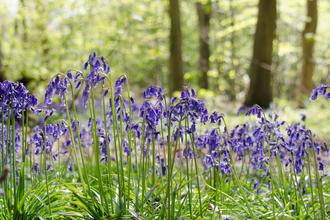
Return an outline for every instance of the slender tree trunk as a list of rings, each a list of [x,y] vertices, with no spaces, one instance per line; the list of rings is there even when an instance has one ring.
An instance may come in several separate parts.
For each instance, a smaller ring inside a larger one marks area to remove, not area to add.
[[[317,20],[317,0],[307,0],[307,11],[308,21],[306,21],[305,27],[303,33],[302,32],[303,52],[303,63],[301,75],[301,87],[300,89],[301,93],[305,93],[309,96],[312,91],[313,87],[312,75],[313,75],[314,64],[315,62],[313,58],[314,42],[314,37],[316,32]]]
[[[284,95],[281,92],[282,81],[281,79],[283,76],[278,70],[280,63],[279,47],[280,43],[279,31],[278,28],[275,32],[275,33],[276,44],[273,45],[273,68],[272,79],[271,79],[273,83],[272,89],[272,93],[275,97],[280,98]],[[277,10],[277,25],[278,27],[278,22],[280,19],[280,10]],[[277,0],[277,6],[275,7],[278,7],[279,3]]]
[[[182,43],[181,26],[180,17],[179,0],[170,0],[169,9],[169,13],[171,22],[170,35],[170,47],[169,70],[169,91],[171,95],[175,91],[182,91],[183,82],[183,74],[182,51]]]
[[[209,87],[208,78],[207,74],[209,70],[209,58],[210,54],[209,43],[210,19],[211,13],[211,3],[209,0],[208,3],[204,5],[198,2],[196,5],[198,17],[199,27],[199,55],[200,53],[199,62],[199,70],[201,71],[202,75],[199,81],[199,85],[201,88],[208,89]]]
[[[256,32],[254,40],[254,49],[253,58],[251,63],[250,78],[250,85],[248,93],[245,102],[245,106],[251,106],[254,104],[258,104],[262,107],[267,108],[272,100],[271,77],[271,70],[273,46],[272,46],[274,37],[275,39],[276,21],[276,0],[259,0],[259,10],[257,26]]]

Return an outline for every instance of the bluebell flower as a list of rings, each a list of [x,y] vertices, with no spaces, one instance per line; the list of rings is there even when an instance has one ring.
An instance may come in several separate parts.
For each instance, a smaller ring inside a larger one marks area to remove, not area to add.
[[[243,106],[240,107],[237,112],[237,116],[238,116],[243,112],[247,110],[247,107],[243,105]]]
[[[246,114],[246,116],[255,115],[257,115],[259,119],[260,117],[261,119],[261,113],[259,108],[260,107],[256,105],[254,106],[249,109],[248,110]]]
[[[301,120],[304,121],[306,120],[306,115],[305,114],[301,114]]]
[[[213,123],[218,123],[216,124],[221,125],[221,119],[225,117],[225,114],[223,113],[218,114],[218,112],[214,111],[210,116],[210,122]]]
[[[260,186],[260,184],[257,178],[252,178],[253,182],[254,181],[253,185],[253,189],[258,189]]]
[[[68,171],[72,173],[73,171],[73,165],[72,164],[68,164]]]
[[[228,164],[228,159],[226,158],[220,162],[220,169],[223,175],[228,174],[226,175],[231,175],[232,173],[230,166],[229,162]]]
[[[186,158],[187,154],[189,159],[193,159],[194,157],[194,155],[192,149],[190,147],[186,148],[188,147],[184,148],[182,153],[183,157],[184,157]]]
[[[46,109],[44,110],[45,116],[44,121],[47,121],[48,118],[53,115],[53,113],[57,110],[54,109],[50,110],[50,111]]]
[[[320,97],[325,96],[327,100],[328,99],[330,98],[330,92],[328,93],[326,93],[328,88],[330,88],[330,86],[326,85],[321,85],[321,86],[316,89],[315,89],[312,91],[313,93],[311,97],[310,98],[311,101],[313,101],[317,99],[319,95]]]
[[[40,170],[39,165],[40,164],[36,163],[34,165],[34,170],[39,176],[40,174]]]
[[[324,171],[324,162],[321,161],[321,158],[317,158],[318,162],[318,170],[323,171]]]
[[[208,167],[214,167],[215,164],[213,159],[211,155],[206,155],[203,161],[204,164]]]
[[[114,86],[114,87],[119,88],[121,88],[121,86],[126,84],[126,76],[124,75],[119,78],[117,80]]]
[[[56,161],[57,161],[58,155],[58,153],[55,153],[53,156],[53,160]]]

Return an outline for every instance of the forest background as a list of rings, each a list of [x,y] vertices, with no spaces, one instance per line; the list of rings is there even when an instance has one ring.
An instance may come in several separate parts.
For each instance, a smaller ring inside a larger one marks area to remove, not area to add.
[[[330,84],[330,33],[329,29],[330,15],[330,2],[326,0],[292,0],[288,1],[272,0],[205,0],[201,1],[185,0],[129,0],[115,1],[95,0],[87,1],[39,0],[0,0],[0,75],[1,81],[7,79],[24,83],[28,89],[42,99],[47,83],[56,72],[65,72],[70,68],[82,69],[87,54],[94,50],[107,58],[114,76],[127,74],[136,96],[142,96],[142,91],[151,84],[161,86],[168,95],[180,90],[184,84],[196,89],[199,96],[213,100],[213,102],[245,104],[250,105],[257,103],[267,108],[272,101],[284,100],[302,108],[307,102],[313,88],[322,84]],[[249,100],[249,96],[267,93],[266,97],[256,100]]]

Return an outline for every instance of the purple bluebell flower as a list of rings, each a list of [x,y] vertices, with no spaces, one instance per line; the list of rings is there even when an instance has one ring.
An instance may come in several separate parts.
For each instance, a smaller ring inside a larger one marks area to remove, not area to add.
[[[246,116],[254,115],[258,115],[258,118],[261,118],[259,117],[260,111],[259,107],[255,105],[255,106],[252,107],[247,111]]]
[[[260,184],[257,178],[253,178],[252,180],[254,181],[253,185],[253,189],[258,189],[260,186]]]
[[[47,121],[48,118],[53,115],[53,113],[57,110],[54,109],[50,110],[50,111],[46,109],[43,111],[45,112],[45,116],[44,121]]]
[[[183,157],[187,158],[186,157],[188,154],[188,159],[193,159],[194,157],[194,155],[192,150],[189,146],[188,148],[184,148],[182,153]]]
[[[217,114],[219,113],[215,111],[210,115],[210,122],[213,123],[218,123],[216,124],[221,125],[221,119],[226,116],[225,115],[224,113]]]
[[[306,120],[306,115],[305,114],[301,114],[301,120],[304,121]]]
[[[119,88],[121,88],[121,86],[126,84],[126,76],[124,75],[119,78],[117,80],[114,86],[114,87]]]
[[[318,162],[318,168],[320,171],[324,171],[324,162],[321,161],[321,158],[317,158]]]
[[[40,170],[39,165],[40,164],[36,163],[34,165],[34,170],[39,176],[40,174]]]
[[[243,105],[243,106],[240,107],[237,112],[237,116],[241,115],[242,113],[243,112],[247,110],[247,107]]]
[[[328,88],[330,88],[330,86],[328,85],[321,85],[321,86],[316,89],[315,89],[312,91],[313,93],[311,97],[310,98],[311,101],[313,101],[317,99],[319,95],[320,97],[325,96],[327,100],[328,99],[330,98],[330,92],[328,93],[326,93]]]
[[[107,97],[107,96],[109,89],[106,89],[104,92],[105,93],[101,96],[106,97]]]

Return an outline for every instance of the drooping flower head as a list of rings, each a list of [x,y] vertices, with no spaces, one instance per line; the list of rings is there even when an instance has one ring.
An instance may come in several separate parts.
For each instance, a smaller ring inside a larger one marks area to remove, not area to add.
[[[323,85],[319,87],[318,88],[313,90],[313,93],[311,97],[310,98],[311,101],[315,101],[314,100],[318,99],[318,96],[323,97],[321,96],[325,96],[326,99],[329,99],[330,97],[330,92],[327,93],[327,89],[329,89],[330,87],[329,85]]]

